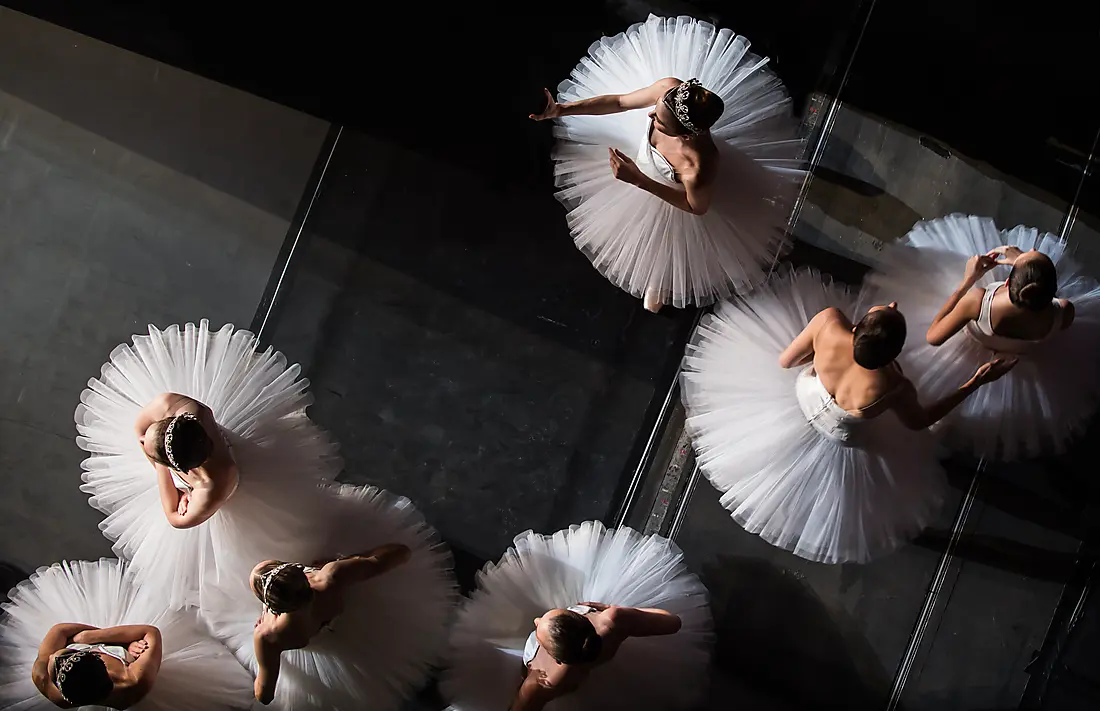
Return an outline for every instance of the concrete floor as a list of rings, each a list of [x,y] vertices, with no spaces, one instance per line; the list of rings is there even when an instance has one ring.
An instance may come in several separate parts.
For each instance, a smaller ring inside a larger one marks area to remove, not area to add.
[[[101,517],[78,489],[82,452],[76,447],[73,414],[85,381],[96,375],[112,349],[151,323],[165,325],[208,317],[217,325],[226,322],[249,326],[327,128],[327,123],[0,7],[0,273],[0,325],[5,337],[0,352],[0,398],[6,411],[0,421],[0,466],[4,495],[0,499],[0,558],[26,570],[66,558],[94,558],[111,552],[96,526]]]
[[[344,479],[379,483],[414,498],[456,548],[468,569],[499,554],[513,535],[529,527],[548,531],[584,518],[607,516],[681,347],[691,313],[648,314],[598,276],[569,240],[562,213],[546,186],[546,145],[523,141],[526,124],[496,143],[539,170],[492,176],[495,151],[473,167],[451,136],[438,135],[439,145],[391,141],[384,131],[348,130],[342,135],[265,339],[304,365],[318,398],[312,416],[339,436],[348,465]],[[71,418],[81,389],[116,345],[151,322],[161,325],[207,317],[216,323],[250,324],[329,126],[324,121],[0,8],[0,319],[7,337],[0,351],[0,477],[0,558],[26,571],[61,558],[90,558],[110,553],[78,484],[80,460]],[[807,564],[744,533],[730,519],[705,481],[695,490],[678,540],[711,589],[721,637],[712,708],[884,708],[899,662],[909,649],[914,665],[901,699],[905,708],[987,709],[1012,707],[1027,679],[1024,667],[1042,639],[1075,546],[1080,509],[1050,471],[1034,467],[986,472],[969,504],[963,543],[948,565],[922,641],[912,646],[909,638],[974,470],[957,462],[958,489],[925,539],[867,567]],[[856,260],[902,233],[917,219],[962,210],[1057,230],[1068,203],[953,152],[925,147],[914,133],[846,106],[840,112],[795,235],[809,244]],[[1100,267],[1093,217],[1081,216],[1069,236]],[[529,97],[518,91],[502,105],[516,115]]]
[[[898,699],[905,709],[1015,709],[1028,678],[1025,668],[1041,645],[1080,545],[1078,524],[1086,514],[1073,495],[1064,468],[1034,463],[988,469],[977,478],[976,496],[965,496],[976,476],[973,462],[951,462],[955,486],[935,525],[918,541],[885,558],[862,566],[828,566],[807,562],[742,531],[719,504],[717,491],[700,478],[677,538],[693,567],[704,571],[732,643],[722,666],[742,671],[762,689],[784,688],[780,700],[798,707],[821,707],[820,697],[843,700],[843,709],[885,709],[903,658],[912,666]],[[864,263],[882,244],[900,238],[915,221],[958,211],[994,216],[1004,227],[1028,223],[1057,233],[1068,208],[1066,202],[951,151],[946,156],[923,145],[920,136],[849,107],[841,107],[794,233],[806,243]],[[920,641],[910,641],[963,500],[968,504],[960,546],[947,564]],[[1078,222],[1069,239],[1086,259],[1094,242],[1088,216]],[[1085,440],[1076,456],[1086,456],[1092,444]]]

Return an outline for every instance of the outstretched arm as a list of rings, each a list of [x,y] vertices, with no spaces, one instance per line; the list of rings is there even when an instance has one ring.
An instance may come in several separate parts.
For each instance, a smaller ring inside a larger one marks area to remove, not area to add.
[[[803,330],[795,338],[780,355],[778,360],[780,367],[786,369],[803,365],[812,362],[814,354],[814,343],[816,336],[824,325],[831,320],[845,317],[838,309],[831,307],[823,310],[814,316]]]
[[[254,695],[256,700],[265,705],[270,704],[274,699],[280,667],[281,650],[262,635],[254,635],[254,646],[258,670],[254,685]]]
[[[573,102],[557,103],[548,89],[544,89],[547,105],[543,112],[530,114],[529,118],[537,121],[575,115],[605,115],[654,106],[667,92],[681,83],[678,79],[670,77],[658,80],[649,86],[624,94],[612,94],[593,97]]]
[[[915,388],[909,380],[893,400],[891,407],[904,425],[911,430],[920,430],[931,426],[948,414],[981,386],[997,380],[1015,366],[1016,360],[996,359],[980,366],[969,380],[952,393],[925,407],[920,404]]]
[[[376,548],[368,552],[331,562],[322,567],[319,573],[319,586],[321,590],[362,582],[390,571],[408,561],[411,556],[411,550],[403,544],[391,543]]]
[[[610,606],[607,611],[614,627],[625,637],[635,637],[660,636],[674,634],[681,629],[682,622],[679,616],[665,610],[653,608],[639,608]]]

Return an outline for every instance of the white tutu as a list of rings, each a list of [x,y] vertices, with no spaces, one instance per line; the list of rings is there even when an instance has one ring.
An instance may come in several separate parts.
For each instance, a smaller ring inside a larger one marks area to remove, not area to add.
[[[991,218],[957,214],[918,223],[903,242],[885,249],[869,278],[885,297],[898,302],[907,319],[909,335],[901,361],[923,397],[930,400],[946,395],[974,374],[976,369],[995,355],[962,330],[938,348],[928,345],[924,336],[934,317],[962,280],[967,259],[1002,245],[1014,245],[1025,251],[1035,248],[1052,257],[1058,272],[1058,297],[1069,299],[1075,306],[1075,318],[1069,330],[1055,335],[1021,357],[1015,368],[996,382],[983,386],[950,414],[936,430],[954,448],[1004,460],[1061,452],[1074,434],[1080,433],[1100,398],[1100,284],[1083,274],[1081,266],[1067,254],[1064,246],[1055,235],[1024,226],[1000,231]],[[982,278],[977,287],[1006,279],[1011,267],[1000,265]]]
[[[134,624],[155,625],[162,633],[162,664],[150,693],[133,709],[165,711],[215,711],[219,709],[248,708],[252,698],[252,681],[224,646],[209,637],[192,611],[168,610],[166,598],[137,586],[120,561],[103,559],[96,562],[82,561],[60,563],[40,570],[10,591],[0,622],[0,707],[5,709],[45,711],[57,708],[37,690],[31,679],[31,669],[44,636],[55,623],[77,622],[102,628]],[[107,709],[101,706],[86,706],[81,708]]]
[[[433,667],[442,662],[447,644],[447,628],[457,596],[450,553],[410,501],[374,487],[344,486],[333,489],[328,511],[317,523],[331,539],[312,552],[312,557],[301,562],[361,553],[387,543],[403,543],[413,551],[409,561],[373,580],[348,588],[343,612],[305,648],[283,652],[273,707],[281,709],[331,709],[349,711],[396,709],[426,683]],[[245,667],[257,673],[253,641],[253,628],[263,606],[244,582],[204,592],[202,613],[215,637],[224,641]]]
[[[638,157],[638,166],[660,181],[648,156],[648,108],[602,116],[570,116],[559,119],[554,131],[559,140],[554,157],[559,199],[570,209],[567,219],[577,245],[609,280],[637,297],[655,290],[673,306],[703,305],[759,282],[787,244],[785,232],[791,202],[803,177],[799,159],[802,149],[786,90],[764,60],[750,52],[748,39],[689,17],[669,18],[652,17],[621,34],[599,40],[558,89],[559,103],[637,90],[665,77],[694,78],[723,99],[726,111],[710,130],[721,153],[719,174],[708,213],[694,216],[635,186],[616,180],[608,164],[608,146]]]
[[[200,325],[174,326],[162,331],[150,326],[148,336],[133,336],[133,346],[122,344],[113,351],[99,378],[90,380],[75,414],[79,446],[92,455],[83,461],[83,491],[92,495],[89,503],[107,515],[99,527],[146,587],[164,587],[172,606],[195,604],[201,587],[221,576],[244,577],[258,561],[268,558],[292,558],[310,538],[316,519],[311,510],[319,481],[334,478],[341,467],[334,442],[303,413],[311,399],[297,365],[288,368],[281,352],[257,352],[255,336],[227,325],[214,334],[204,319]],[[177,392],[207,404],[229,441],[240,472],[240,485],[228,501],[207,521],[191,529],[177,530],[167,522],[160,501],[155,473],[134,433],[134,421],[145,405],[164,392]]]
[[[806,559],[828,563],[863,562],[888,552],[919,533],[938,510],[946,483],[928,434],[906,429],[891,411],[858,424],[859,440],[853,447],[820,433],[806,418],[796,392],[801,369],[782,369],[777,358],[818,311],[835,306],[852,319],[859,319],[871,305],[867,291],[854,294],[807,269],[778,276],[738,303],[723,302],[715,312],[704,317],[689,343],[683,364],[682,386],[688,426],[702,472],[722,494],[721,503],[745,529]]]
[[[444,673],[440,687],[454,709],[465,711],[500,711],[508,708],[523,678],[522,652],[535,618],[549,610],[590,601],[625,606],[663,609],[681,616],[682,628],[676,635],[627,639],[610,662],[594,669],[578,690],[547,705],[549,711],[577,710],[650,709],[665,711],[690,708],[705,687],[712,641],[712,623],[705,586],[685,567],[680,550],[669,540],[656,536],[644,536],[628,527],[609,531],[598,522],[587,522],[547,537],[529,531],[520,535],[498,564],[488,564],[478,577],[478,590],[464,603],[451,634],[453,664]]]

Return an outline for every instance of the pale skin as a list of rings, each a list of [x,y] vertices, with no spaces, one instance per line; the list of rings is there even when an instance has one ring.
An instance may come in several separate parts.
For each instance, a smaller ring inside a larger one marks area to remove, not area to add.
[[[106,644],[126,647],[132,661],[127,664],[109,655],[96,653],[104,662],[114,687],[103,704],[115,709],[127,709],[141,701],[151,690],[161,665],[162,652],[161,633],[156,627],[148,625],[126,625],[102,629],[79,623],[60,623],[51,628],[40,645],[37,657],[32,667],[32,680],[41,693],[58,708],[76,708],[64,699],[53,678],[59,656],[64,655],[68,644]]]
[[[681,187],[666,185],[645,175],[630,157],[615,149],[609,149],[609,163],[615,178],[645,190],[683,211],[698,215],[704,215],[710,207],[712,186],[717,172],[719,153],[708,130],[694,136],[685,131],[666,102],[666,97],[683,82],[675,77],[666,77],[647,87],[625,94],[602,95],[579,101],[558,104],[549,90],[544,89],[548,105],[542,112],[528,116],[537,121],[575,115],[603,115],[648,108],[653,127],[649,143],[670,163]]]
[[[914,430],[925,429],[939,421],[980,387],[1000,378],[1016,364],[1015,359],[995,359],[980,366],[972,377],[951,394],[927,406],[921,405],[914,386],[894,363],[874,370],[861,367],[854,359],[854,324],[838,309],[828,308],[815,315],[804,329],[779,356],[779,365],[784,368],[798,367],[811,363],[823,386],[839,406],[854,417],[873,418],[892,410],[905,427]],[[893,302],[887,305],[875,306],[870,311],[898,308]]]
[[[258,671],[254,684],[254,697],[262,704],[270,704],[275,696],[280,667],[280,656],[283,651],[302,648],[344,609],[344,595],[349,587],[382,575],[407,562],[411,556],[410,548],[402,544],[393,543],[384,545],[367,552],[337,560],[319,561],[312,566],[317,569],[304,572],[313,591],[312,600],[302,608],[279,614],[273,613],[265,608],[256,623],[254,630],[254,648],[257,660]],[[260,572],[273,561],[259,562],[250,575],[250,585],[255,595],[262,600]]]
[[[593,669],[611,661],[624,641],[631,637],[657,636],[674,634],[680,630],[682,624],[679,617],[665,610],[622,607],[596,602],[578,603],[595,609],[586,616],[602,640],[600,656],[593,662],[585,664],[562,664],[555,660],[547,650],[551,645],[547,633],[549,620],[567,611],[560,609],[551,610],[534,620],[535,633],[541,647],[524,671],[524,678],[513,699],[508,711],[540,711],[553,700],[576,690]]]
[[[208,520],[225,503],[235,490],[238,479],[238,470],[227,445],[223,439],[210,409],[197,400],[175,393],[164,393],[144,407],[135,421],[135,433],[146,456],[156,473],[162,507],[169,524],[178,529],[192,528]],[[161,420],[185,413],[196,414],[213,443],[213,451],[206,461],[189,472],[176,472],[192,489],[188,492],[178,490],[173,480],[171,467],[158,460],[153,443],[153,432]]]
[[[1049,258],[1036,250],[1023,251],[1013,246],[1001,246],[983,255],[975,255],[968,260],[963,279],[936,315],[926,334],[926,341],[933,346],[941,345],[972,321],[979,319],[985,289],[974,286],[983,276],[998,265],[1022,265],[1031,260],[1044,260]],[[1060,319],[1062,329],[1069,328],[1075,314],[1072,303],[1064,299],[1055,299],[1061,308],[1054,303],[1039,312],[1025,309],[1011,303],[1007,287],[1000,287],[994,295],[991,307],[991,323],[996,334],[1022,340],[1038,340],[1046,336]]]

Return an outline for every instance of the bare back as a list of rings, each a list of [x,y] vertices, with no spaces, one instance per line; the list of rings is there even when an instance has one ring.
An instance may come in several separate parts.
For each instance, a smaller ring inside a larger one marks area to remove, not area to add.
[[[993,296],[990,315],[990,323],[995,334],[1009,338],[1030,341],[1042,340],[1054,330],[1062,327],[1064,309],[1061,305],[1065,300],[1057,299],[1041,311],[1029,311],[1011,303],[1007,286],[1001,286]]]
[[[841,408],[856,417],[874,418],[889,409],[889,396],[907,382],[895,364],[876,370],[869,370],[858,365],[854,360],[852,324],[844,315],[837,313],[818,331],[813,343],[813,366],[818,378],[826,390]]]
[[[554,698],[573,692],[584,682],[593,669],[611,661],[626,637],[616,629],[609,610],[588,612],[585,616],[592,624],[602,641],[600,656],[596,661],[584,664],[559,664],[544,648],[540,648],[527,666],[526,674],[537,678],[540,685],[544,687],[548,696]]]
[[[316,569],[306,569],[306,575],[314,592],[311,602],[301,609],[276,615],[264,608],[255,633],[264,637],[267,642],[281,651],[303,648],[344,610],[343,588],[323,585]]]

